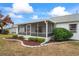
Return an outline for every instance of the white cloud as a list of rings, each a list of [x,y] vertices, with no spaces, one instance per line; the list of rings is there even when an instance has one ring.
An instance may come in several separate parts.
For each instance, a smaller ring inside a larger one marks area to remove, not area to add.
[[[33,15],[32,18],[33,19],[38,19],[38,16],[37,15]]]
[[[23,18],[23,16],[21,15],[17,15],[13,13],[9,13],[10,17],[17,18]]]
[[[48,13],[52,16],[60,16],[67,15],[72,14],[70,13],[68,11],[67,12],[65,7],[64,7],[59,6],[54,8]]]
[[[32,5],[31,7],[28,3],[22,2],[15,2],[17,3],[13,3],[12,8],[13,8],[13,12],[18,12],[16,13],[20,12],[31,13],[33,12],[33,10]]]

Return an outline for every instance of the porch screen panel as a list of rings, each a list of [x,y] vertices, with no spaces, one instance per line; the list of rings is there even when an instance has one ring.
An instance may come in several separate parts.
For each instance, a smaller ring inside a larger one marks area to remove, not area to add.
[[[40,36],[45,37],[46,33],[46,27],[43,23],[43,25],[41,25],[37,28],[39,29],[38,32],[39,33],[38,36]]]
[[[27,34],[25,33],[26,29],[25,25],[21,25],[20,27],[19,25],[18,33],[23,35]]]
[[[30,25],[27,25],[27,35],[30,35]]]
[[[48,36],[52,36],[53,27],[54,27],[52,23],[48,23]]]
[[[37,23],[33,24],[32,23],[32,27],[31,34],[33,36],[37,36]]]

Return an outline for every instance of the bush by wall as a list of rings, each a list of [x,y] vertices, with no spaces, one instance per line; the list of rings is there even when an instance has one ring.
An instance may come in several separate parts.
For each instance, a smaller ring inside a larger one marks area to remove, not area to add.
[[[64,41],[69,40],[69,37],[70,39],[73,35],[73,33],[63,28],[56,28],[52,30],[54,31],[53,32],[54,40],[57,41]]]
[[[35,38],[32,37],[28,38],[28,40],[41,43],[45,41],[45,39],[43,38]]]

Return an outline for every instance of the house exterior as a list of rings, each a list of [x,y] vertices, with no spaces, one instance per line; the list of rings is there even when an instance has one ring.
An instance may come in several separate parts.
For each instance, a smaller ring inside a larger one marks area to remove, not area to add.
[[[71,14],[73,15],[68,15],[55,17],[48,19],[38,21],[26,22],[28,23],[17,24],[17,30],[16,31],[18,35],[22,35],[26,37],[32,37],[30,36],[35,37],[39,37],[46,38],[46,41],[50,40],[51,36],[52,36],[52,32],[53,28],[64,28],[68,30],[73,32],[74,35],[73,36],[71,39],[74,39],[79,40],[79,14]]]
[[[73,33],[73,37],[71,39],[79,40],[79,14],[74,14],[70,15],[63,16],[57,17],[52,19],[54,19],[53,22],[57,25],[55,27],[59,28],[58,27],[64,28],[72,32]]]

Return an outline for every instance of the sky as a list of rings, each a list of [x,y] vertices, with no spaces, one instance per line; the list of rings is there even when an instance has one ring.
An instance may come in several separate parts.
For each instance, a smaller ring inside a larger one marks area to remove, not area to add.
[[[21,3],[17,2],[15,3],[0,3],[0,12],[1,10],[0,14],[1,12],[4,16],[9,15],[10,16],[12,20],[15,24],[27,22],[40,20],[41,19],[48,19],[52,17],[62,16],[67,15],[78,13],[79,9],[79,3],[31,3],[21,2],[23,3],[19,2]]]

